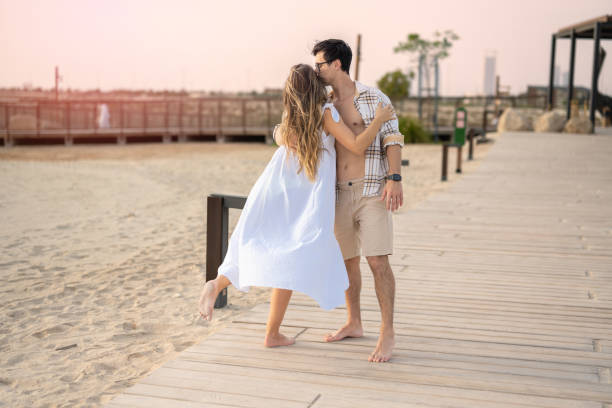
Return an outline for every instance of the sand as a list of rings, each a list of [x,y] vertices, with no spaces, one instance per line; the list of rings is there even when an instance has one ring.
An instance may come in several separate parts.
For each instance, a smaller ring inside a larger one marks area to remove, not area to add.
[[[268,288],[254,288],[246,294],[229,288],[229,307],[215,311],[214,322],[206,323],[198,315],[197,304],[205,273],[206,219],[205,197],[212,193],[246,195],[274,152],[275,147],[256,144],[187,143],[183,144],[163,144],[76,146],[36,146],[5,148],[0,149],[0,209],[2,218],[0,266],[0,407],[31,407],[100,406],[188,347],[201,341],[236,315],[268,299]],[[454,174],[455,153],[450,154],[450,183],[440,183],[441,147],[433,145],[409,145],[404,148],[403,157],[410,160],[410,166],[403,169],[405,204],[396,217],[436,192],[446,188],[459,176]],[[476,146],[476,162],[464,162],[464,172],[473,171],[491,144]],[[230,209],[230,229],[234,226],[241,212]]]

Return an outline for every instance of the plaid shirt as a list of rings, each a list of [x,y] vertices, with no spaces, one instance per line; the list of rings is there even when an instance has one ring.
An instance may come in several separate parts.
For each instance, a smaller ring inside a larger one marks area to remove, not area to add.
[[[399,131],[399,126],[397,118],[395,118],[386,122],[382,125],[373,142],[367,149],[365,153],[365,165],[364,188],[361,196],[370,197],[381,195],[384,183],[389,170],[389,166],[386,153],[386,147],[393,145],[404,146],[404,137]],[[356,90],[353,102],[356,109],[361,115],[366,127],[370,125],[374,118],[378,103],[382,102],[383,106],[391,104],[389,98],[378,89],[364,85],[355,80]],[[333,94],[331,92],[328,96],[328,102],[332,102]]]

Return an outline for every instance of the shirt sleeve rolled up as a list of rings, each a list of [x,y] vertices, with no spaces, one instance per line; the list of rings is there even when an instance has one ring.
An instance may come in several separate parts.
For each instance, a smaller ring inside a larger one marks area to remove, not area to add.
[[[394,118],[384,123],[381,128],[380,132],[382,144],[382,147],[385,148],[391,145],[397,145],[404,146],[404,136],[400,133],[399,128],[399,122],[396,115]],[[382,102],[383,106],[392,105],[390,100],[383,92],[379,92],[380,101]]]

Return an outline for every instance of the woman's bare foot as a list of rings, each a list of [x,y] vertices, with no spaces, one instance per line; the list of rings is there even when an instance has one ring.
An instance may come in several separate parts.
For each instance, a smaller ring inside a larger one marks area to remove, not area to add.
[[[216,284],[214,280],[206,282],[206,283],[202,291],[199,302],[199,310],[201,317],[208,321],[211,321],[212,317],[213,310],[217,295]]]
[[[295,343],[295,338],[291,338],[279,333],[275,334],[266,334],[264,342],[265,347],[272,347],[287,346],[291,345]]]
[[[326,342],[332,342],[339,341],[345,338],[357,338],[363,336],[363,331],[362,326],[360,322],[349,322],[341,328],[332,334],[328,334],[324,337]]]
[[[368,359],[368,361],[373,362],[387,362],[391,358],[393,349],[395,345],[394,333],[392,330],[390,331],[381,332],[375,350],[371,354]]]

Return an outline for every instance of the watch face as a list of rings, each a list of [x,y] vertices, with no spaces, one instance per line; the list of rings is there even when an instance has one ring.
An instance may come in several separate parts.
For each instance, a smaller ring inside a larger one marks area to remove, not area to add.
[[[401,181],[401,176],[398,174],[393,174],[389,176],[388,179],[395,181]]]

